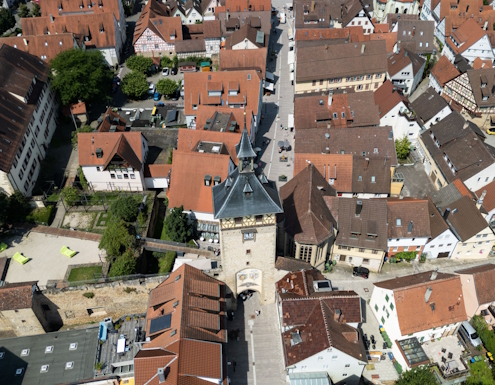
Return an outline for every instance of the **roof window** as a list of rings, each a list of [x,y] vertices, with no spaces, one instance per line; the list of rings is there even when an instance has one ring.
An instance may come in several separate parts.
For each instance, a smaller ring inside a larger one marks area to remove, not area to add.
[[[40,373],[44,373],[48,372],[49,367],[48,363],[47,365],[42,365],[40,371]]]
[[[49,353],[53,353],[54,348],[53,344],[52,346],[46,346],[45,350],[45,354]]]
[[[30,349],[23,349],[21,352],[20,356],[22,357],[23,356],[28,356],[30,352]]]
[[[67,362],[65,366],[65,370],[68,370],[73,369],[74,365],[74,363],[72,360],[71,362]]]

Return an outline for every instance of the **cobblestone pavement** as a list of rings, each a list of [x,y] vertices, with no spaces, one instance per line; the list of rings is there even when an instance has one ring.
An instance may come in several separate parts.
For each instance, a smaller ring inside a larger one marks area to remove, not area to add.
[[[237,311],[235,313],[233,321],[228,322],[228,331],[239,330],[238,338],[230,338],[227,346],[228,362],[228,374],[231,380],[231,384],[242,385],[279,385],[286,384],[283,363],[283,357],[281,341],[281,335],[277,318],[277,312],[275,304],[261,306],[258,293],[254,293],[250,299],[244,302],[239,299]],[[255,311],[261,311],[259,316],[255,316]]]

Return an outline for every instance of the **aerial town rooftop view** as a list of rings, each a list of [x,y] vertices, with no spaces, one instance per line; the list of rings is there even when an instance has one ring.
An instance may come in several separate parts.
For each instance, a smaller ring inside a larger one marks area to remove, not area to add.
[[[0,10],[0,385],[495,385],[495,0],[102,0],[3,0]]]

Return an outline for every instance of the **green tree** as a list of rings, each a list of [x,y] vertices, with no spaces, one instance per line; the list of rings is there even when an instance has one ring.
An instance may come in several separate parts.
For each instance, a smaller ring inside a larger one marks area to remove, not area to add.
[[[80,183],[83,190],[88,190],[88,184],[86,178],[82,169],[82,167],[79,167],[78,170],[78,174]]]
[[[179,62],[178,57],[179,56],[175,55],[173,57],[173,62],[174,68],[178,68],[178,64]]]
[[[126,196],[115,201],[111,204],[110,211],[113,217],[124,220],[126,222],[131,222],[135,220],[138,214],[138,208],[139,204],[137,200],[132,196]]]
[[[9,198],[8,207],[8,223],[16,223],[24,221],[32,209],[27,198],[19,191],[15,191]]]
[[[126,74],[122,80],[121,84],[122,92],[130,98],[135,100],[143,98],[148,92],[148,84],[145,75],[139,72],[133,72]]]
[[[395,145],[398,159],[405,160],[409,154],[411,149],[411,144],[405,135],[402,139],[396,139],[395,141]]]
[[[403,372],[399,377],[395,384],[396,385],[437,385],[437,382],[433,373],[429,369],[429,368],[425,366],[420,366],[422,367],[417,367],[412,369],[408,371]]]
[[[0,35],[2,35],[7,31],[15,26],[16,22],[14,17],[10,9],[1,8],[0,11]]]
[[[76,130],[71,132],[71,139],[72,147],[75,149],[77,149],[78,138],[77,135],[79,133],[89,132],[93,132],[94,131],[93,128],[88,125],[85,125],[81,127],[76,129]]]
[[[144,74],[152,66],[153,62],[152,58],[139,55],[132,55],[127,59],[125,63],[128,68],[134,71],[136,71]]]
[[[74,187],[70,186],[63,188],[62,193],[65,204],[71,207],[78,203],[80,199],[80,195],[78,190]]]
[[[161,65],[164,69],[166,67],[170,68],[174,66],[173,60],[166,56],[165,56],[161,58]]]
[[[35,3],[33,3],[33,7],[31,11],[31,16],[33,17],[37,17],[41,16],[41,13],[39,4]]]
[[[24,18],[29,17],[29,13],[30,13],[29,9],[25,4],[21,3],[20,2],[19,9],[19,16],[20,18]]]
[[[61,100],[64,105],[79,101],[90,102],[105,102],[110,94],[113,78],[113,72],[109,67],[101,52],[96,50],[90,50],[70,49],[59,54],[52,60],[51,65],[53,76],[52,86],[59,93]]]
[[[468,378],[466,382],[467,385],[494,385],[495,383],[490,369],[487,364],[483,361],[479,361],[474,363],[469,363],[470,374],[471,374]]]
[[[4,225],[9,222],[8,221],[8,212],[9,198],[5,193],[1,192],[0,193],[0,226]]]
[[[164,95],[169,96],[171,95],[177,90],[178,86],[177,82],[173,80],[166,78],[158,81],[156,87],[157,91]]]
[[[133,252],[131,250],[127,250],[125,253],[118,257],[112,263],[108,275],[113,277],[120,276],[125,276],[130,275],[135,273],[136,269],[136,259]]]
[[[130,234],[123,220],[114,220],[109,223],[102,236],[99,246],[100,249],[106,250],[107,256],[107,261],[111,261],[113,257],[120,256],[124,251],[132,246],[134,237]]]
[[[164,230],[164,237],[171,241],[182,243],[186,243],[189,237],[192,233],[192,227],[188,220],[187,215],[183,211],[183,206],[173,208],[169,215],[165,218],[163,230]]]

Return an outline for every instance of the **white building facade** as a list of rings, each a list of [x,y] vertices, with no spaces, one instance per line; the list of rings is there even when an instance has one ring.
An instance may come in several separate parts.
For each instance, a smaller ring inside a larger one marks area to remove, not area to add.
[[[407,137],[411,144],[415,146],[417,142],[418,137],[421,127],[415,118],[411,116],[411,111],[406,106],[401,100],[400,102],[384,115],[380,118],[380,126],[392,126],[394,138],[401,139],[399,138]]]
[[[377,22],[381,23],[385,21],[388,13],[403,14],[413,15],[419,13],[419,1],[405,2],[393,0],[392,1],[380,0],[374,0],[374,16]]]
[[[449,258],[452,256],[453,252],[457,245],[458,240],[451,230],[449,228],[436,237],[430,240],[424,247],[423,252],[426,256],[427,259],[445,258]]]

